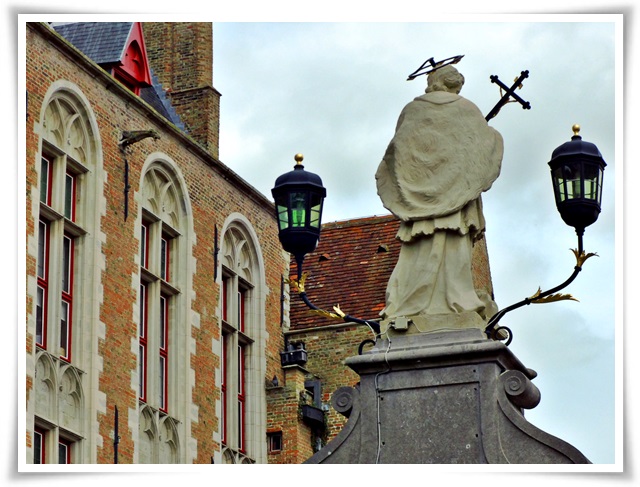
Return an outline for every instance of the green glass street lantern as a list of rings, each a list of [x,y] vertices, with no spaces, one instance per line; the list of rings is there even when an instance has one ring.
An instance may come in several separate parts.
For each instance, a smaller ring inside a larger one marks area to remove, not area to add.
[[[581,270],[584,263],[587,259],[598,254],[585,252],[583,248],[583,237],[585,228],[597,220],[601,210],[603,174],[606,164],[598,148],[592,143],[583,141],[579,134],[580,126],[576,124],[572,127],[574,134],[570,140],[555,149],[549,162],[555,199],[557,208],[564,222],[575,228],[578,239],[578,248],[573,251],[576,258],[576,264],[570,277],[562,284],[543,292],[539,289],[537,293],[501,310],[491,317],[485,330],[488,337],[502,340],[506,334],[507,346],[511,341],[513,332],[508,328],[497,324],[505,314],[525,305],[574,299],[570,294],[557,293],[572,283]]]
[[[302,263],[306,254],[315,250],[320,236],[323,202],[326,195],[326,191],[319,176],[304,170],[302,154],[295,154],[296,165],[293,170],[278,177],[272,190],[272,195],[274,199],[280,241],[285,251],[290,252],[296,259],[299,274],[301,273]]]
[[[579,134],[580,126],[574,124],[573,129],[574,134],[569,142],[564,143],[553,151],[551,159],[549,163],[557,208],[564,222],[576,229],[576,233],[580,236],[584,233],[584,229],[596,221],[601,210],[603,172],[606,164],[598,148],[592,143],[584,141]]]
[[[297,281],[291,280],[303,302],[312,310],[322,316],[346,322],[364,324],[370,327],[377,336],[380,332],[379,324],[372,320],[364,320],[345,313],[338,306],[334,306],[332,312],[321,309],[314,305],[309,299],[306,292],[304,282],[307,276],[302,274],[302,267],[305,255],[315,250],[320,237],[323,202],[326,195],[326,191],[319,176],[304,170],[302,154],[295,154],[296,165],[293,170],[280,176],[276,180],[272,193],[275,203],[275,209],[280,241],[284,250],[290,253],[295,257],[297,265]],[[372,340],[365,340],[359,347],[360,353],[363,345]],[[287,344],[284,351],[288,350]]]

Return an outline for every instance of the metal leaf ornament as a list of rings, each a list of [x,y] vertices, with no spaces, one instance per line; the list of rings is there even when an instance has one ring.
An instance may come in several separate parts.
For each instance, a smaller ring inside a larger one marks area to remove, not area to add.
[[[580,252],[576,249],[571,249],[574,254],[576,258],[577,264],[578,267],[582,267],[582,266],[587,259],[594,256],[599,257],[597,253],[585,253],[584,251]]]
[[[540,298],[537,297],[541,294],[541,288],[539,287],[537,292],[529,298],[531,302],[537,304],[541,304],[560,301],[567,300],[571,300],[579,302],[579,300],[574,297],[570,294],[566,294],[558,293]]]

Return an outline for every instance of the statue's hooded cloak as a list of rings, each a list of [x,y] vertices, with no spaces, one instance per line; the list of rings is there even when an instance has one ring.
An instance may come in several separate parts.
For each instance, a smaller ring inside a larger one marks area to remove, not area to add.
[[[503,151],[503,141],[501,135],[489,125],[475,104],[458,95],[442,91],[435,91],[416,98],[403,109],[398,121],[395,134],[389,145],[376,173],[378,193],[385,207],[402,220],[407,222],[434,218],[449,215],[460,210],[468,203],[478,198],[482,192],[488,190],[499,175]]]
[[[378,192],[385,207],[402,220],[396,237],[403,242],[398,261],[387,286],[386,308],[380,313],[384,320],[401,316],[410,317],[420,330],[477,326],[484,327],[484,321],[495,312],[495,305],[487,292],[476,292],[473,282],[471,257],[472,243],[483,235],[485,222],[482,213],[481,193],[489,189],[499,174],[503,151],[502,136],[490,126],[474,104],[459,95],[446,91],[433,91],[415,99],[404,108],[399,118],[396,130],[376,174]],[[427,320],[419,325],[417,319]]]

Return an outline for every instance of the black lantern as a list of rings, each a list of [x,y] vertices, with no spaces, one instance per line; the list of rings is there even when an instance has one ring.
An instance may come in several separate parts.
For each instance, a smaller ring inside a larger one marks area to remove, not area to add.
[[[316,248],[320,236],[323,201],[326,195],[326,191],[319,176],[304,170],[302,154],[295,154],[296,165],[293,170],[278,177],[272,190],[272,195],[275,201],[275,209],[279,232],[279,238],[284,250],[293,254],[296,259],[299,275],[301,269],[304,256]]]
[[[570,284],[578,275],[587,259],[597,254],[583,252],[583,236],[585,228],[596,221],[601,210],[603,172],[606,165],[597,147],[592,143],[583,141],[579,134],[580,126],[575,124],[572,128],[574,133],[570,141],[565,143],[554,150],[549,163],[557,208],[564,222],[575,228],[578,239],[578,249],[573,251],[576,258],[576,265],[570,277],[560,285],[543,292],[539,289],[536,294],[497,312],[489,321],[485,331],[488,337],[502,340],[505,335],[508,345],[513,337],[510,329],[497,325],[501,318],[507,313],[525,305],[571,299],[571,295],[555,294]]]
[[[349,315],[341,311],[338,307],[334,307],[334,312],[330,312],[320,309],[310,302],[304,289],[304,279],[302,273],[302,266],[305,255],[315,250],[320,237],[323,202],[326,195],[326,191],[319,176],[304,170],[302,154],[295,154],[296,165],[293,170],[278,177],[272,190],[272,195],[275,201],[275,209],[279,232],[279,238],[284,250],[292,254],[296,258],[298,279],[296,285],[299,291],[299,296],[310,309],[323,316],[349,322],[369,325],[377,336],[380,332],[379,324],[372,320],[363,320]],[[286,361],[290,358],[285,350]]]
[[[580,125],[574,125],[571,141],[565,143],[554,150],[549,163],[557,208],[564,222],[576,229],[576,233],[580,236],[584,233],[584,229],[596,221],[601,210],[601,206],[603,171],[606,165],[597,147],[592,143],[583,141],[579,133]]]

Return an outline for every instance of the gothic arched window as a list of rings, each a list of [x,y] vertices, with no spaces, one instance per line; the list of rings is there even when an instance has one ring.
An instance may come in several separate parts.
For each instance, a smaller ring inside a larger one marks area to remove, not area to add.
[[[38,185],[35,197],[39,200],[34,237],[35,243],[36,279],[33,291],[34,311],[33,325],[36,399],[34,405],[34,462],[61,463],[80,463],[83,459],[81,440],[86,434],[83,382],[89,383],[94,378],[89,372],[91,362],[88,354],[94,335],[96,304],[92,283],[96,278],[95,245],[97,201],[102,193],[102,182],[95,176],[101,169],[99,137],[95,120],[86,99],[75,85],[65,81],[54,82],[45,97],[40,123],[35,125],[42,144],[36,162]]]
[[[233,215],[223,232],[221,251],[221,301],[222,335],[220,347],[221,365],[221,439],[226,451],[239,461],[262,461],[263,451],[265,418],[263,381],[265,372],[264,332],[264,273],[258,241],[249,222],[240,215]]]
[[[155,463],[178,463],[181,459],[179,424],[186,424],[185,417],[188,413],[181,398],[187,394],[188,376],[184,376],[183,358],[189,353],[185,340],[189,333],[185,328],[190,323],[189,316],[190,308],[185,291],[189,283],[188,263],[190,246],[187,236],[190,228],[186,194],[183,183],[173,163],[168,160],[152,160],[143,172],[141,191],[141,211],[139,229],[140,247],[139,251],[140,275],[138,302],[138,392],[141,411],[147,411],[147,416],[140,415],[141,426],[153,420],[154,428],[147,428],[145,435],[140,434],[141,451],[139,461],[144,464],[150,458]],[[150,449],[152,453],[150,457],[145,452]],[[147,446],[150,440],[153,447]]]

